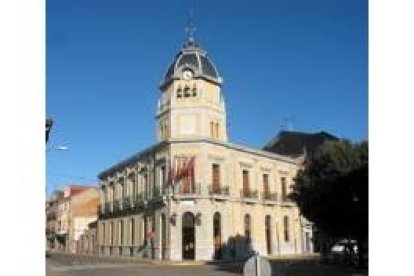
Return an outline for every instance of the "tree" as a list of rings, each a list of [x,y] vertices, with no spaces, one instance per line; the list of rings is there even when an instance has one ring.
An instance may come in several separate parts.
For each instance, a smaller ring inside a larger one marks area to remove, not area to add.
[[[318,149],[315,154],[298,173],[291,197],[298,205],[301,212],[308,220],[312,221],[319,230],[336,240],[345,239],[353,239],[357,241],[359,246],[360,261],[362,262],[365,246],[362,245],[367,242],[368,236],[368,143],[351,144],[349,141],[343,140],[326,142]]]

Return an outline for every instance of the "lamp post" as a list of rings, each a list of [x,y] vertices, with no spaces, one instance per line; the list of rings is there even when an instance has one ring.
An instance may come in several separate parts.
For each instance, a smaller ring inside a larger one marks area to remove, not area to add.
[[[46,143],[48,142],[49,138],[49,134],[52,128],[53,124],[53,120],[49,118],[47,118],[46,121]]]

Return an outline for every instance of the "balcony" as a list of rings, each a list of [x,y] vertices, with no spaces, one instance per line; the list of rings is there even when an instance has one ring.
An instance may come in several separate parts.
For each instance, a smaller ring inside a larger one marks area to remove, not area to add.
[[[135,205],[134,198],[133,196],[127,196],[129,197],[124,197],[122,204],[122,209],[126,209],[125,210],[129,209],[133,209]]]
[[[165,191],[159,188],[160,187],[155,187],[153,191],[151,200],[153,201],[162,200],[164,195],[165,195]]]
[[[294,206],[295,204],[295,202],[288,196],[290,195],[281,195],[280,200],[281,200],[281,204],[284,206]]]
[[[104,214],[104,206],[103,208],[102,204],[99,204],[97,209],[98,215]]]
[[[177,185],[173,187],[173,194],[174,198],[181,199],[188,199],[197,198],[201,197],[201,187],[200,183],[196,183],[192,185]]]
[[[116,199],[118,200],[114,200],[113,208],[113,212],[117,212],[122,210],[122,203],[123,203],[121,199]]]
[[[208,188],[210,197],[217,199],[225,199],[229,197],[229,186],[213,185],[209,185]]]
[[[278,196],[277,193],[263,192],[262,191],[262,195],[261,197],[265,204],[276,204],[277,200],[278,200]]]
[[[103,213],[102,211],[103,214],[110,213],[113,211],[112,206],[113,205],[109,202],[105,202],[103,206],[104,208],[102,209]]]
[[[243,201],[250,202],[254,202],[258,201],[258,191],[256,190],[244,190],[242,189],[240,194]]]

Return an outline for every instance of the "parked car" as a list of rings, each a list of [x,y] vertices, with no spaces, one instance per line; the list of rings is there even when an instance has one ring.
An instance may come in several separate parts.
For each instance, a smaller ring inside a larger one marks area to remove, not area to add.
[[[357,265],[358,263],[358,249],[357,242],[354,240],[344,239],[339,241],[332,246],[328,255],[328,261],[335,264],[346,265]]]

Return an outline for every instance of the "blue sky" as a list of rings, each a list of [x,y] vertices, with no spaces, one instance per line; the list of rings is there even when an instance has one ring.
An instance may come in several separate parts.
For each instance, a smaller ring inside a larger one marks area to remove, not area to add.
[[[276,135],[287,122],[297,131],[316,131],[325,130],[341,137],[356,141],[368,138],[368,84],[367,80],[368,44],[368,2],[363,0],[342,0],[196,1],[78,0],[48,0],[46,14],[46,88],[46,114],[56,120],[48,146],[68,145],[70,150],[60,152],[51,150],[47,154],[47,191],[72,183],[96,183],[98,173],[115,163],[155,143],[155,111],[158,94],[158,85],[167,67],[184,42],[185,37],[184,28],[187,20],[190,3],[194,2],[194,19],[197,29],[194,37],[208,53],[224,80],[223,92],[226,99],[230,141],[259,148]]]

